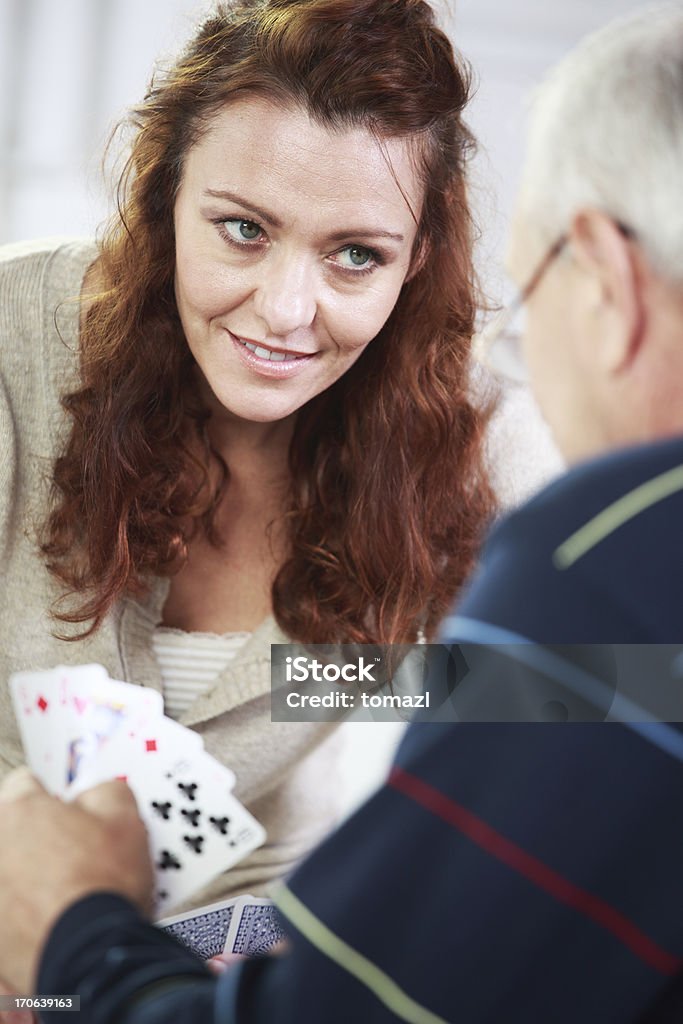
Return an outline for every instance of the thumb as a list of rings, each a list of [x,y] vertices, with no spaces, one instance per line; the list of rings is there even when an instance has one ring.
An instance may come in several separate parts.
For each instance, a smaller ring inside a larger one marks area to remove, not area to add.
[[[83,792],[73,802],[87,812],[104,819],[110,819],[122,816],[130,816],[139,817],[135,796],[129,786],[123,780],[113,780],[102,783]]]
[[[44,788],[28,767],[24,765],[14,770],[7,775],[0,785],[0,802],[10,802],[27,796],[46,792]]]

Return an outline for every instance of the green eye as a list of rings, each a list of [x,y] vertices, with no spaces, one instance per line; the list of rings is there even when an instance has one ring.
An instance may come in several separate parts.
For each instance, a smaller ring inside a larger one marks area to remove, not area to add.
[[[349,247],[348,253],[350,261],[354,266],[364,266],[370,261],[372,257],[369,250],[358,246]]]
[[[359,275],[363,273],[369,273],[373,271],[384,263],[382,256],[368,247],[354,244],[344,246],[331,256],[332,261],[345,271]]]
[[[230,218],[225,220],[217,220],[215,223],[219,226],[219,230],[232,241],[238,244],[244,244],[255,241],[264,241],[263,232],[261,226],[257,223],[248,219],[236,218]]]
[[[243,220],[239,222],[239,232],[242,237],[247,240],[255,240],[259,235],[261,229],[257,223],[247,220]]]

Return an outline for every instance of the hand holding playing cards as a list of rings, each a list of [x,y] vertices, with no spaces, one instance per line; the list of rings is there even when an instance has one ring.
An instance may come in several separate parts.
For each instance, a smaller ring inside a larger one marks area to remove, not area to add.
[[[156,691],[111,679],[101,665],[61,666],[48,671],[18,673],[9,679],[16,715],[29,766],[49,792],[70,800],[101,782],[116,778],[125,780],[132,791],[145,824],[155,872],[154,914],[160,917],[192,897],[195,892],[248,855],[265,840],[265,831],[233,794],[235,775],[204,750],[201,735],[164,716],[161,695]]]
[[[150,912],[154,882],[146,831],[131,790],[122,782],[108,782],[85,792],[67,804],[48,794],[27,769],[21,768],[9,775],[0,787],[0,813],[4,841],[0,845],[0,959],[3,981],[22,994],[33,991],[40,952],[51,927],[66,908],[85,895],[100,891],[116,892],[128,898],[145,913]]]

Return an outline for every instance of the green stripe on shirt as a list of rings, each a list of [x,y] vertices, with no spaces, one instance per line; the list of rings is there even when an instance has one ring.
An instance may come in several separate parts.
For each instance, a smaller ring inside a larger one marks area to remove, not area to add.
[[[673,468],[640,485],[609,505],[557,547],[552,556],[554,566],[561,570],[571,567],[575,562],[622,525],[659,501],[683,489],[683,465]]]
[[[340,967],[363,984],[392,1012],[400,1019],[411,1024],[448,1024],[448,1022],[416,1002],[386,973],[336,935],[299,900],[286,885],[279,885],[273,894],[276,905],[282,913],[312,945]]]

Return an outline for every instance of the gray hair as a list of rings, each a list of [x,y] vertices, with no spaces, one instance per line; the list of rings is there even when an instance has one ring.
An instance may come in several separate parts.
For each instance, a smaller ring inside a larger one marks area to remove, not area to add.
[[[536,95],[533,107],[530,137],[520,196],[520,208],[547,242],[567,230],[573,214],[583,207],[597,207],[634,230],[655,269],[674,280],[683,280],[683,3],[661,4],[612,23],[588,37],[552,71]]]

